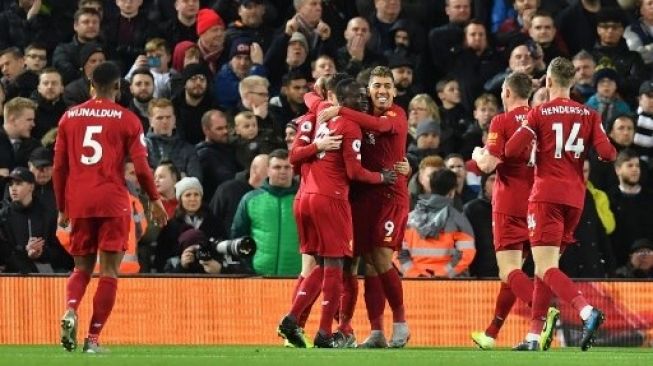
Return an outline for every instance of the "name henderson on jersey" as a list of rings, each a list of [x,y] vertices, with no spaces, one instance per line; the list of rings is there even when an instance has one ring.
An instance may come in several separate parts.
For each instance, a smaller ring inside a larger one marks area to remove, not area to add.
[[[579,107],[571,106],[552,106],[550,107],[545,107],[540,109],[542,115],[551,116],[557,114],[576,114],[584,116],[588,116],[590,113],[589,109]]]

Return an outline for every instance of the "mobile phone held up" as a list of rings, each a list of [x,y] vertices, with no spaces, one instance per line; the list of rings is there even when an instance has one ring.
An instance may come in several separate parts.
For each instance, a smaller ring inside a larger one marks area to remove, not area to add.
[[[151,68],[157,68],[161,66],[161,60],[159,57],[155,56],[148,56],[147,59],[148,66]]]

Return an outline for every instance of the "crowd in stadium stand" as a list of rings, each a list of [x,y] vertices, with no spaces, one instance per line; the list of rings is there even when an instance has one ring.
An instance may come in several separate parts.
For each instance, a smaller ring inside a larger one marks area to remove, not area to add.
[[[560,55],[573,60],[577,77],[571,97],[600,113],[604,127],[619,154],[614,165],[603,163],[593,154],[586,164],[587,187],[584,211],[576,233],[577,243],[567,247],[559,265],[569,276],[579,278],[653,278],[653,194],[649,159],[653,154],[653,1],[641,0],[75,0],[0,0],[0,122],[0,177],[4,200],[0,206],[0,273],[64,273],[72,270],[72,260],[65,250],[69,242],[69,228],[56,227],[57,210],[51,183],[54,140],[58,121],[68,108],[94,96],[89,79],[96,65],[109,60],[118,64],[124,74],[119,102],[141,118],[154,179],[171,219],[164,228],[149,222],[148,200],[139,189],[132,164],[125,161],[125,176],[133,201],[130,241],[121,269],[123,273],[232,273],[297,276],[301,263],[292,205],[298,182],[292,175],[287,153],[297,129],[295,119],[307,112],[303,98],[317,78],[343,71],[365,84],[371,68],[382,64],[391,68],[397,91],[396,103],[404,108],[409,118],[409,142],[406,155],[413,174],[409,184],[413,207],[418,196],[431,193],[430,177],[446,168],[457,174],[456,196],[453,202],[462,231],[473,238],[475,248],[458,248],[453,241],[446,257],[435,259],[447,270],[424,273],[413,268],[402,274],[406,277],[498,277],[492,242],[491,199],[494,175],[484,176],[469,161],[474,147],[484,145],[492,117],[502,111],[501,84],[513,70],[530,74],[535,90],[532,106],[547,100],[543,76],[549,61]],[[201,258],[198,241],[221,240],[252,236],[258,247],[253,258]],[[411,254],[412,240],[407,240],[396,261],[399,270]]]

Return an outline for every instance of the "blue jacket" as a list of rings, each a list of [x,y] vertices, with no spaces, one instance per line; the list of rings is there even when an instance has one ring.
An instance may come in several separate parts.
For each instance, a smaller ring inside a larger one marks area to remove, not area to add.
[[[234,72],[229,63],[223,65],[215,76],[213,82],[213,87],[214,99],[222,110],[229,110],[235,108],[240,100],[240,95],[238,86],[241,80]],[[267,77],[267,71],[264,65],[254,64],[250,69],[248,76],[255,75]]]

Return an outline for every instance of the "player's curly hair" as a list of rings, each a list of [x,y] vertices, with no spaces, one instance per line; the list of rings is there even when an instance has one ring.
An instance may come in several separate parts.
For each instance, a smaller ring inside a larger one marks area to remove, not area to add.
[[[551,77],[554,82],[555,82],[556,86],[565,88],[571,87],[574,81],[575,73],[575,67],[571,61],[563,57],[555,57],[550,63],[547,70],[547,75]]]

